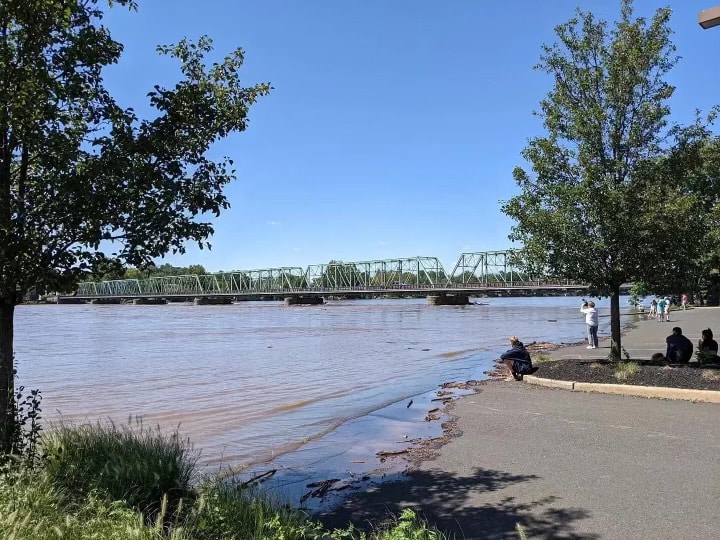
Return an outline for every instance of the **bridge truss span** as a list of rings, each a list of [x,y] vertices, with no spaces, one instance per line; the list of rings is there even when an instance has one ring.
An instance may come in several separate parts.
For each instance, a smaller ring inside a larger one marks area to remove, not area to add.
[[[542,281],[542,279],[528,274],[522,269],[517,252],[510,250],[497,251],[462,253],[459,258],[449,278],[449,283],[466,285],[477,284],[487,284],[494,283],[498,284]]]
[[[461,254],[451,274],[447,274],[437,257],[416,257],[352,262],[332,261],[326,264],[311,265],[304,269],[300,267],[282,267],[265,269],[233,271],[199,275],[185,275],[80,283],[74,296],[90,300],[108,298],[235,297],[290,296],[303,295],[316,296],[352,294],[473,294],[483,290],[543,289],[584,288],[583,284],[577,284],[564,280],[552,280],[526,274],[519,263],[516,252],[508,250],[468,253]]]
[[[426,286],[431,287],[447,284],[447,278],[444,268],[437,257],[414,257],[409,258],[353,262],[331,261],[329,264],[310,265],[305,274],[307,286],[311,288],[320,287],[325,289],[382,288],[394,288]]]

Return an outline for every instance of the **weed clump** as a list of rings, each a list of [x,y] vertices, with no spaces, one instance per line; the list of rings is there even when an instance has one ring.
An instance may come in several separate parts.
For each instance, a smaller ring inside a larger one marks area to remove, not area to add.
[[[620,362],[615,369],[614,374],[615,378],[621,381],[626,380],[632,377],[637,374],[640,370],[640,365],[636,362]]]

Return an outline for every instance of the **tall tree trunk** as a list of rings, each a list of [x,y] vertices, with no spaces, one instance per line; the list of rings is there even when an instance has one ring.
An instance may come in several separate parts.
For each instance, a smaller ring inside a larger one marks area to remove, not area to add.
[[[0,413],[0,455],[9,453],[12,449],[12,441],[15,428],[14,401],[14,368],[13,347],[15,295],[0,297],[0,404],[1,408]]]
[[[621,353],[622,351],[621,338],[620,309],[620,289],[619,285],[613,285],[613,291],[610,297],[611,333],[611,357],[616,360],[622,359]]]

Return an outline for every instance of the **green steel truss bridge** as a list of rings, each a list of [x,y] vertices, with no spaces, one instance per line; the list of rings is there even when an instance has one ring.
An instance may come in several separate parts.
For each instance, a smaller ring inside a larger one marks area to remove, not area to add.
[[[288,267],[224,272],[202,275],[187,275],[80,283],[73,297],[77,299],[150,299],[194,297],[223,298],[249,298],[273,296],[302,297],[360,294],[412,294],[467,295],[491,290],[580,289],[585,287],[565,280],[549,280],[526,274],[519,268],[513,250],[461,254],[452,272],[448,274],[437,257],[420,257],[354,262],[334,262],[309,266],[305,269],[298,267]]]

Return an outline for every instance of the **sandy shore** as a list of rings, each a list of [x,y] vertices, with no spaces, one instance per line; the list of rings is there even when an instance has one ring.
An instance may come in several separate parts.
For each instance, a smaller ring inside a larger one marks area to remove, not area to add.
[[[429,460],[421,462],[411,473],[348,499],[345,504],[323,518],[332,525],[369,520],[412,506],[432,522],[461,538],[514,539],[516,523],[524,525],[532,538],[715,538],[720,520],[715,508],[720,475],[715,459],[720,446],[719,405],[653,400],[620,396],[584,394],[532,387],[523,383],[490,381],[480,385],[478,393],[458,400],[453,409],[456,435]],[[642,320],[625,333],[623,345],[633,357],[643,358],[664,350],[664,339],[676,325],[694,342],[708,325],[720,332],[720,307],[673,312],[670,323]],[[558,349],[548,354],[557,358],[606,358],[609,340],[602,340],[600,349],[587,350],[584,345]]]

